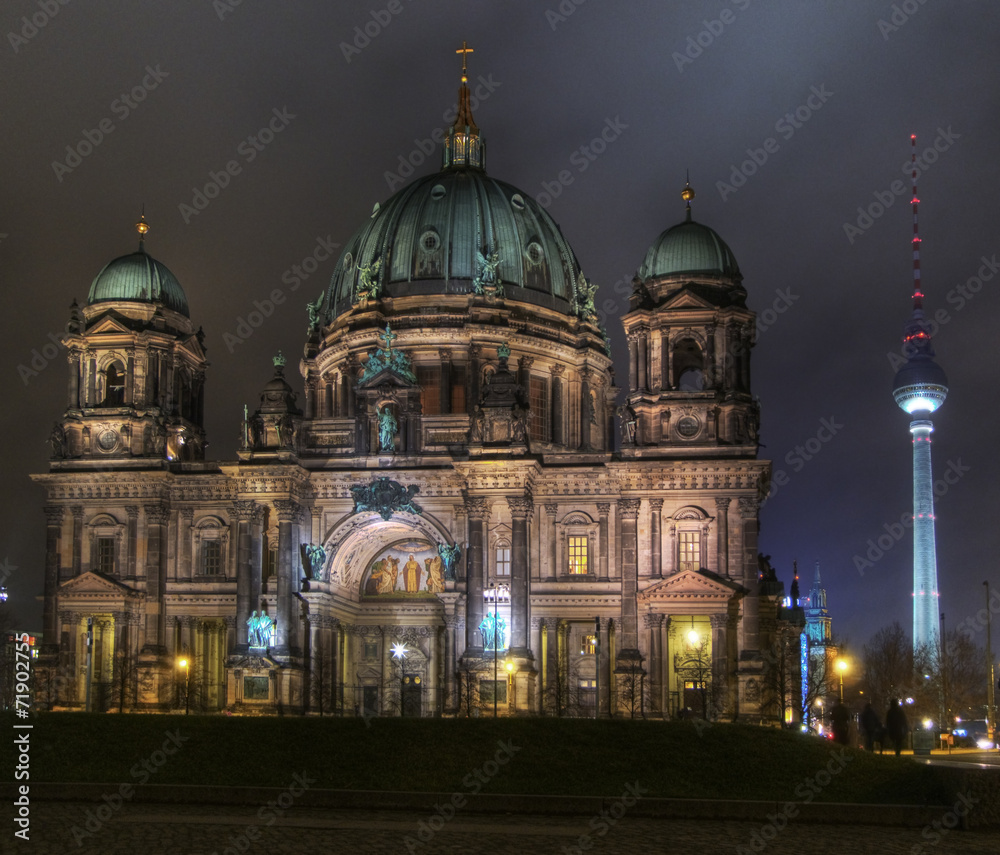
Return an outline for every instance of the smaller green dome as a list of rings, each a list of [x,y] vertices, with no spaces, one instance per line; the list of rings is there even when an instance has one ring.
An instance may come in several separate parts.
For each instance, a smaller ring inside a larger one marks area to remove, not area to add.
[[[729,247],[712,228],[688,219],[662,233],[648,250],[639,272],[640,279],[647,280],[659,277],[683,274],[697,274],[723,277],[738,281],[743,279],[736,260]]]
[[[158,302],[188,318],[189,310],[186,296],[175,276],[165,265],[141,250],[115,259],[107,264],[94,279],[87,300],[88,305],[100,302],[117,301]]]

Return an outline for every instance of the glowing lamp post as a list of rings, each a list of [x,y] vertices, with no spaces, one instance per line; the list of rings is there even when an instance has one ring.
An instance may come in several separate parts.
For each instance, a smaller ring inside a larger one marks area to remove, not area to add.
[[[189,715],[190,685],[190,663],[187,658],[183,658],[178,661],[179,667],[183,668],[185,673],[184,685],[185,687],[185,715]]]
[[[505,668],[507,672],[507,700],[509,709],[513,708],[513,694],[514,672],[515,665],[512,661],[508,660],[505,663]]]
[[[841,704],[844,700],[844,673],[848,666],[847,663],[844,659],[839,659],[836,664],[839,674],[839,698]]]
[[[399,664],[400,670],[400,717],[404,717],[404,664],[406,656],[408,652],[405,644],[397,642],[391,646],[392,658]]]

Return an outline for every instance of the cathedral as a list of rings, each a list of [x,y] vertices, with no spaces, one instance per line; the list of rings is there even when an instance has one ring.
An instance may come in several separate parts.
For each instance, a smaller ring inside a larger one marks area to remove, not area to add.
[[[782,585],[763,578],[758,559],[759,506],[770,482],[770,462],[758,458],[759,409],[751,388],[750,356],[756,330],[737,260],[718,233],[693,219],[689,186],[682,220],[661,232],[640,262],[623,322],[628,344],[627,390],[616,386],[609,341],[595,310],[595,290],[557,224],[531,196],[486,173],[486,143],[473,119],[464,59],[457,118],[443,139],[442,170],[413,181],[377,207],[341,252],[327,289],[307,308],[308,328],[298,367],[305,393],[299,399],[280,353],[255,408],[245,409],[239,447],[223,463],[205,460],[206,359],[203,338],[178,279],[145,249],[147,224],[139,220],[139,251],[114,259],[96,275],[84,305],[73,304],[63,340],[70,356],[67,404],[52,433],[50,471],[33,477],[46,491],[43,645],[36,694],[41,705],[59,709],[408,716],[536,715],[670,718],[694,714],[718,720],[777,721],[765,663],[781,623]]]

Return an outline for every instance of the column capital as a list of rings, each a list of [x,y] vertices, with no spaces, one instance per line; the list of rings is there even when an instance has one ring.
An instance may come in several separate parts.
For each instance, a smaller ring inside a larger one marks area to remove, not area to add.
[[[709,616],[712,629],[715,630],[725,629],[728,625],[728,615],[720,613],[718,614],[713,614]]]
[[[169,518],[169,511],[167,507],[162,504],[149,504],[144,506],[144,511],[148,525],[166,525]]]
[[[739,497],[738,502],[740,515],[744,520],[754,518],[759,514],[760,501],[755,497]]]
[[[442,363],[452,362],[452,353],[450,349],[446,348],[440,348],[438,352],[439,354],[439,358]]]
[[[649,498],[649,502],[651,510],[654,514],[659,514],[662,510],[664,502],[664,498]]]
[[[70,509],[76,523],[82,523],[83,518],[84,514],[84,510],[83,506],[79,505],[73,505]]]
[[[611,502],[600,502],[596,504],[598,511],[599,515],[603,517],[607,517],[610,512]]]
[[[658,614],[648,613],[643,616],[645,629],[658,629],[663,626],[665,617],[663,614]]]
[[[127,505],[126,508],[126,513],[129,520],[137,520],[139,512],[138,506],[134,505]]]
[[[551,373],[553,377],[557,379],[562,377],[565,372],[565,366],[561,364],[556,364],[551,367]]]
[[[557,514],[558,510],[558,504],[553,502],[551,503],[545,503],[544,506],[547,513],[554,518]]]
[[[531,516],[534,506],[533,499],[529,496],[521,496],[519,497],[507,497],[507,503],[511,513],[512,517],[516,518],[526,519]]]
[[[467,512],[466,504],[456,504],[453,508],[454,513],[457,519],[465,516]]]
[[[623,519],[636,519],[638,514],[641,503],[641,499],[637,498],[626,498],[618,500],[618,510]]]
[[[473,358],[477,358],[481,355],[483,350],[482,345],[478,344],[470,344],[469,349],[469,355]]]
[[[273,503],[279,522],[284,522],[293,523],[298,521],[301,508],[297,503],[292,500],[284,499],[276,499]]]
[[[317,519],[321,518],[322,514],[322,508],[318,506],[314,505],[309,508],[310,515],[313,519]]]
[[[723,513],[727,511],[732,500],[731,497],[718,496],[714,498],[715,507],[718,513]]]
[[[260,509],[256,502],[252,500],[235,500],[233,503],[233,513],[240,521],[249,521],[259,514]]]
[[[64,518],[65,508],[57,505],[47,505],[43,508],[48,526],[61,526]]]
[[[526,370],[530,369],[535,361],[534,357],[529,356],[525,355],[518,358],[518,365],[519,369]]]
[[[477,521],[484,521],[488,519],[489,515],[489,507],[486,499],[482,497],[471,497],[466,500],[465,506],[470,520]]]
[[[193,524],[193,518],[194,512],[193,508],[181,508],[180,511],[180,515],[184,523],[189,526]]]

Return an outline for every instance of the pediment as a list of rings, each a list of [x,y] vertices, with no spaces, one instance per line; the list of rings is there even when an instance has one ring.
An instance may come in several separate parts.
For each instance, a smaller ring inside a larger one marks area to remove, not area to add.
[[[664,302],[661,308],[672,309],[688,308],[713,310],[717,307],[712,303],[689,290],[682,288]]]
[[[734,596],[744,592],[742,586],[708,571],[683,570],[638,593],[639,601],[653,602],[669,600],[726,602]]]
[[[111,314],[109,313],[87,329],[87,335],[100,334],[131,334],[132,330]]]
[[[391,367],[387,367],[358,384],[358,389],[377,388],[383,385],[387,385],[398,388],[412,388],[415,384],[411,382],[394,371]]]
[[[196,335],[192,335],[183,341],[180,346],[179,350],[189,355],[195,362],[204,362],[206,358],[205,352]]]
[[[92,571],[88,571],[63,583],[57,590],[58,595],[62,597],[69,596],[136,597],[140,596],[139,592],[123,584]]]

